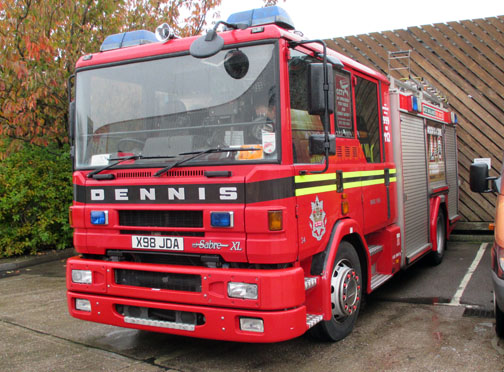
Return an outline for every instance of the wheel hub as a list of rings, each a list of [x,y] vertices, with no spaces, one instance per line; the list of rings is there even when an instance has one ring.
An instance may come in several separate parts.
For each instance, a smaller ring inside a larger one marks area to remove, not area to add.
[[[361,287],[360,278],[355,271],[355,270],[348,266],[346,262],[339,262],[335,268],[331,280],[331,296],[332,314],[335,319],[339,319],[347,317],[353,314],[357,310],[361,297]]]

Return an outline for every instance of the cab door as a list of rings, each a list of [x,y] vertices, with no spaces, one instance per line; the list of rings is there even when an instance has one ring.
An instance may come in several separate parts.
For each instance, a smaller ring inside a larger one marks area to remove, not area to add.
[[[324,134],[323,122],[319,115],[310,115],[308,109],[308,99],[307,68],[310,63],[321,63],[316,58],[296,50],[290,49],[289,70],[290,127],[291,131],[293,164],[295,175],[294,180],[297,209],[299,255],[301,259],[310,256],[326,245],[336,218],[336,206],[340,196],[336,192],[336,175],[335,162],[332,156],[330,157],[329,166],[325,173],[312,173],[325,169],[325,157],[321,155],[311,155],[309,149],[309,138],[311,134]]]
[[[366,162],[352,174],[361,181],[362,203],[364,218],[364,235],[386,226],[391,217],[390,194],[388,189],[391,169],[387,169],[384,161],[380,112],[379,85],[377,81],[363,75],[356,74],[353,79],[357,134]]]

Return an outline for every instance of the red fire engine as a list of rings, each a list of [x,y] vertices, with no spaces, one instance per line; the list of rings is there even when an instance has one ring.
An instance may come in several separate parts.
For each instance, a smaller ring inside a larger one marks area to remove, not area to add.
[[[442,261],[446,241],[458,217],[458,187],[455,118],[438,98],[417,82],[396,81],[329,49],[319,40],[307,40],[295,33],[290,17],[278,6],[236,13],[201,37],[175,39],[165,24],[152,33],[143,30],[108,36],[98,53],[86,55],[76,65],[75,100],[70,103],[70,123],[74,162],[74,201],[71,212],[75,248],[80,255],[67,260],[67,295],[70,314],[76,318],[124,327],[196,337],[248,342],[274,342],[294,338],[308,331],[325,340],[340,340],[352,331],[364,296],[427,254],[435,264]]]

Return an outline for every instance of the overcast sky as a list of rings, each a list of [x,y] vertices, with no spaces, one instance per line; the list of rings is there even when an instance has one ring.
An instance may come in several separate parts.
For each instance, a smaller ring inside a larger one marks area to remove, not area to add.
[[[297,30],[302,31],[307,38],[331,38],[398,29],[421,25],[490,17],[504,15],[504,0],[356,0],[352,1],[320,0],[279,0],[278,4],[288,12]],[[260,7],[264,4],[262,0],[223,0],[220,9],[222,20],[226,20],[229,15],[236,12]]]

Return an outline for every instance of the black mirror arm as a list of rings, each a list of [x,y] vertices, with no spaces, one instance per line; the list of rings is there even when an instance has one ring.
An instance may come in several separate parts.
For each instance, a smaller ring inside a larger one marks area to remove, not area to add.
[[[328,108],[329,106],[329,85],[327,67],[327,48],[326,44],[323,40],[317,39],[311,40],[306,40],[295,42],[290,42],[289,46],[293,47],[304,44],[315,43],[321,44],[323,49],[323,53],[322,58],[323,60],[324,80],[323,86],[325,103],[325,107],[323,122],[325,138],[324,149],[325,147],[325,165],[323,170],[317,171],[311,171],[310,174],[316,174],[325,173],[329,166],[329,152],[330,146],[329,133],[330,117]]]
[[[492,187],[488,190],[485,190],[484,193],[488,193],[495,192],[500,193],[500,183],[496,182],[497,181],[501,178],[499,177],[487,177],[486,180],[491,182]]]
[[[309,173],[314,174],[319,174],[324,173],[328,170],[329,164],[329,144],[328,139],[327,141],[324,145],[325,149],[325,165],[323,169],[318,171],[312,171]]]
[[[230,23],[220,20],[215,25],[211,30],[209,30],[205,36],[205,41],[210,41],[214,40],[217,34],[217,28],[222,24],[229,28],[234,29],[246,29],[248,26],[245,24],[238,24]]]
[[[215,27],[214,29],[209,30],[205,36],[205,41],[210,41],[214,40],[217,34],[216,29],[215,31]]]
[[[500,177],[487,177],[484,179],[488,182],[489,180],[491,183],[491,187],[485,190],[481,191],[478,192],[480,193],[500,193],[500,183],[495,181],[499,181],[500,179]]]

